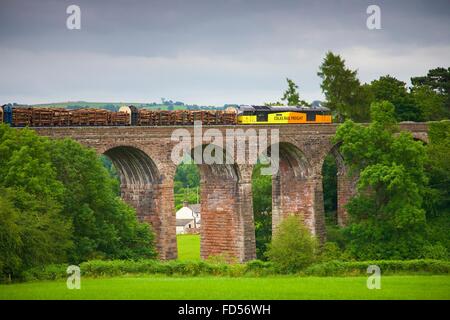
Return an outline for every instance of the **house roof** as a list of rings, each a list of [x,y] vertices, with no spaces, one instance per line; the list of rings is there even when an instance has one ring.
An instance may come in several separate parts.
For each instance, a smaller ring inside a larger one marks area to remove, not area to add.
[[[187,207],[183,207],[179,209],[176,213],[176,219],[193,219],[193,211],[197,218],[201,217],[200,216],[200,208],[201,208],[200,204],[194,204]]]
[[[177,227],[182,226],[184,227],[185,226],[189,223],[192,222],[193,224],[193,219],[177,219],[176,221],[176,225]]]
[[[188,206],[196,213],[200,213],[201,209],[201,205],[199,204],[193,204]]]

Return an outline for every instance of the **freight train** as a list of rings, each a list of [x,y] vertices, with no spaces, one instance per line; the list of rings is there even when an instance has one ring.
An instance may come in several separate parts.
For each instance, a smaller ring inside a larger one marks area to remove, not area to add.
[[[201,121],[203,125],[270,124],[297,124],[320,123],[331,123],[332,119],[328,108],[323,107],[277,106],[241,106],[228,108],[224,111],[186,110],[178,110],[172,111],[141,109],[131,106],[123,106],[116,112],[103,109],[76,109],[54,108],[17,107],[9,104],[0,107],[0,121],[15,127],[90,126],[162,126],[193,125],[195,121]]]

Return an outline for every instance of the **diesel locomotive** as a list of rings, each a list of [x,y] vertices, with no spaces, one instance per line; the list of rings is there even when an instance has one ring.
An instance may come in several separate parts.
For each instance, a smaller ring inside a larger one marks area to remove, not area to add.
[[[239,125],[304,124],[332,123],[332,119],[329,109],[322,107],[280,106],[257,106],[243,105],[215,111],[205,110],[177,110],[171,111],[161,110],[139,109],[134,106],[123,106],[116,112],[103,109],[75,109],[28,107],[19,107],[8,104],[0,107],[0,121],[15,127],[45,127],[84,126],[174,126],[193,125],[195,121],[199,121],[204,125]]]

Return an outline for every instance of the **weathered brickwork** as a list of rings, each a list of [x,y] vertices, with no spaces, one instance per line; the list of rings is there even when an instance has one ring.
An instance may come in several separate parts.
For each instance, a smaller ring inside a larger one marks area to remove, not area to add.
[[[157,248],[161,259],[175,259],[177,255],[173,182],[176,166],[171,160],[171,154],[173,147],[177,142],[170,140],[174,127],[84,127],[58,128],[34,128],[39,134],[55,138],[70,137],[110,158],[118,170],[121,180],[121,194],[124,200],[136,209],[139,220],[150,223],[155,231]],[[336,130],[337,125],[287,125],[283,126],[225,126],[205,127],[204,130],[213,128],[225,134],[227,129],[279,129],[280,170],[273,176],[272,207],[273,230],[278,225],[282,218],[289,214],[301,216],[309,230],[322,241],[326,239],[324,219],[322,178],[322,167],[325,157],[330,154],[335,157],[338,168],[338,223],[342,226],[346,224],[348,218],[344,206],[355,192],[356,178],[347,176],[348,171],[336,145],[331,140]],[[255,232],[253,212],[251,181],[253,165],[232,164],[214,165],[201,164],[200,168],[201,178],[201,257],[206,258],[212,255],[221,255],[240,261],[255,259]],[[411,131],[415,138],[427,142],[427,124],[401,124],[402,129]],[[241,151],[242,146],[229,151],[234,156]],[[193,128],[184,128],[193,135]],[[248,151],[249,141],[244,146]],[[224,153],[228,151],[224,144]]]

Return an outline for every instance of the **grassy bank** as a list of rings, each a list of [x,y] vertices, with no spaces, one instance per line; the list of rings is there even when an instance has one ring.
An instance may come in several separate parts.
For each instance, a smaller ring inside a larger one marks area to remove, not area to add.
[[[277,276],[261,278],[198,277],[181,277],[149,276],[148,277],[82,278],[80,290],[67,290],[65,280],[33,282],[5,285],[0,285],[0,299],[149,299],[278,299],[450,299],[450,276],[385,276],[381,278],[381,290],[369,290],[366,286],[367,277],[309,277]]]
[[[177,236],[178,256],[178,260],[200,260],[200,235],[196,234],[181,234]]]

